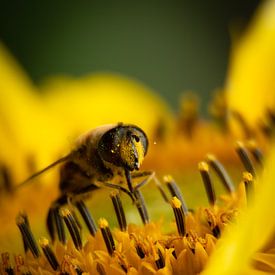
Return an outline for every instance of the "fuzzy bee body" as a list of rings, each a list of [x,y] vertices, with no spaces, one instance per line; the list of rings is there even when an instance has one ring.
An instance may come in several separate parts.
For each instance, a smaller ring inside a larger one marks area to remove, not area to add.
[[[113,178],[113,174],[112,170],[107,168],[100,157],[97,150],[99,141],[103,134],[109,130],[115,127],[116,125],[111,124],[98,127],[82,135],[77,139],[75,149],[70,153],[71,157],[61,165],[60,170],[60,180],[59,187],[62,193],[77,193],[79,189],[91,184],[95,186],[96,190],[96,182],[99,181],[104,182]]]
[[[141,163],[147,151],[148,145],[148,141],[146,135],[141,129],[133,125],[111,124],[98,127],[80,136],[76,142],[76,147],[70,154],[67,160],[61,165],[60,172],[60,188],[61,192],[75,193],[86,186],[92,184],[96,186],[102,182],[115,181],[114,183],[122,182],[125,169],[131,171],[138,170]]]
[[[68,155],[56,161],[40,171],[34,174],[22,183],[21,186],[45,172],[60,163],[60,179],[59,183],[60,195],[52,204],[47,217],[47,225],[50,234],[53,240],[57,230],[59,240],[64,242],[64,233],[61,224],[59,213],[59,208],[68,202],[72,197],[77,198],[78,195],[85,194],[101,187],[105,186],[118,189],[128,194],[134,202],[137,198],[137,189],[146,183],[153,176],[152,172],[134,172],[134,170],[139,170],[141,164],[147,152],[148,146],[148,140],[146,135],[143,130],[134,125],[118,123],[100,126],[84,134],[77,139],[75,147]],[[134,187],[132,183],[132,175],[137,178],[147,176],[148,178]],[[80,214],[86,213],[82,204]],[[127,183],[127,187],[122,186],[123,183]],[[85,221],[88,217],[83,217]]]

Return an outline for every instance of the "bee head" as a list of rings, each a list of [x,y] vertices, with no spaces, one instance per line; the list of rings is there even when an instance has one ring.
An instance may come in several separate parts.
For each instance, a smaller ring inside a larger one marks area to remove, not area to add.
[[[123,167],[131,171],[138,170],[147,152],[148,146],[148,140],[146,135],[139,127],[132,125],[123,125],[119,124],[119,125],[107,131],[101,138],[98,145],[98,152],[101,159],[110,163],[116,166]]]

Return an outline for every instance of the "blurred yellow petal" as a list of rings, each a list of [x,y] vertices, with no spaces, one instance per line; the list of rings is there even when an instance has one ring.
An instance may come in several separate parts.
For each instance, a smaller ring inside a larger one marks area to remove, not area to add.
[[[140,127],[150,136],[160,123],[171,126],[172,114],[165,103],[154,92],[144,85],[133,79],[118,75],[103,73],[99,73],[79,78],[60,77],[48,81],[43,88],[44,98],[50,109],[63,119],[63,120],[71,130],[74,137],[88,130],[103,124],[122,122],[134,124]]]
[[[265,115],[267,108],[274,108],[275,98],[275,10],[275,0],[268,0],[262,4],[255,17],[250,27],[245,34],[233,48],[233,54],[231,58],[227,80],[226,90],[229,107],[231,110],[236,111],[244,117],[252,128],[259,124],[259,119]]]
[[[257,180],[257,188],[255,193],[255,197],[248,209],[240,218],[237,223],[227,228],[228,229],[224,236],[220,241],[217,248],[210,259],[207,270],[202,274],[243,274],[242,272],[247,269],[254,253],[258,251],[273,237],[275,230],[275,219],[273,219],[273,209],[275,189],[274,181],[275,175],[274,167],[275,157],[275,147],[273,150],[268,160],[267,160],[264,172],[261,178]]]
[[[59,122],[58,118],[55,118],[45,111],[45,107],[39,98],[36,89],[28,78],[2,44],[0,44],[0,123],[1,131],[0,138],[1,142],[0,149],[0,154],[1,161],[9,165],[13,169],[18,169],[13,173],[16,181],[22,180],[31,172],[26,169],[28,158],[34,158],[37,167],[43,167],[60,155],[60,147],[64,142],[63,124]],[[19,170],[24,174],[22,175]]]

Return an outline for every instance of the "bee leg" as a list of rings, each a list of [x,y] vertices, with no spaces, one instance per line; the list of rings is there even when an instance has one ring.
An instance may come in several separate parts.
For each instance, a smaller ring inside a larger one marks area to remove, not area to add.
[[[114,184],[105,182],[97,182],[97,185],[104,187],[110,187],[108,188],[118,189],[118,190],[123,192],[127,194],[134,202],[135,200],[135,199],[133,195],[130,191],[123,187],[119,185]],[[97,186],[93,184],[86,186],[83,188],[78,190],[76,194],[77,195],[84,194],[92,191],[98,188],[98,186]]]
[[[120,191],[124,192],[125,193],[131,198],[134,203],[136,199],[135,198],[133,195],[134,194],[125,188],[121,186],[115,184],[104,182],[102,182],[102,186],[103,185],[110,188],[117,189]]]
[[[134,193],[134,190],[132,182],[132,177],[130,171],[127,169],[123,170],[125,171],[125,175],[129,191],[131,192],[129,193]]]
[[[154,171],[137,171],[139,172],[134,172],[131,174],[132,178],[139,178],[148,176],[146,178],[135,186],[134,189],[135,190],[139,189],[140,188],[152,180],[154,180],[155,184],[159,190],[163,198],[166,202],[169,202],[169,200],[160,182],[156,176]]]
[[[65,204],[67,203],[67,195],[66,194],[62,195],[58,198],[58,199],[53,202],[48,212],[47,219],[47,227],[52,241],[54,241],[57,233],[58,238],[61,243],[65,244],[66,241],[65,232],[63,220],[59,213],[60,207]]]

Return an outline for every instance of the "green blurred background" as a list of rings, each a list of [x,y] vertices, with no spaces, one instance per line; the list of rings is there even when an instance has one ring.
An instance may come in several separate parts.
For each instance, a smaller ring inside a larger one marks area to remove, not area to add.
[[[180,93],[186,90],[193,90],[200,94],[206,103],[213,90],[221,86],[224,82],[230,49],[230,30],[241,33],[260,1],[252,0],[244,0],[222,1],[218,0],[202,1],[166,1],[162,0],[146,1],[128,1],[124,0],[110,1],[37,1],[33,0],[25,1],[1,1],[0,16],[0,37],[37,84],[49,75],[60,74],[82,75],[87,73],[101,71],[116,72],[136,78],[151,87],[162,95],[176,109]],[[205,103],[202,109],[206,110]]]

